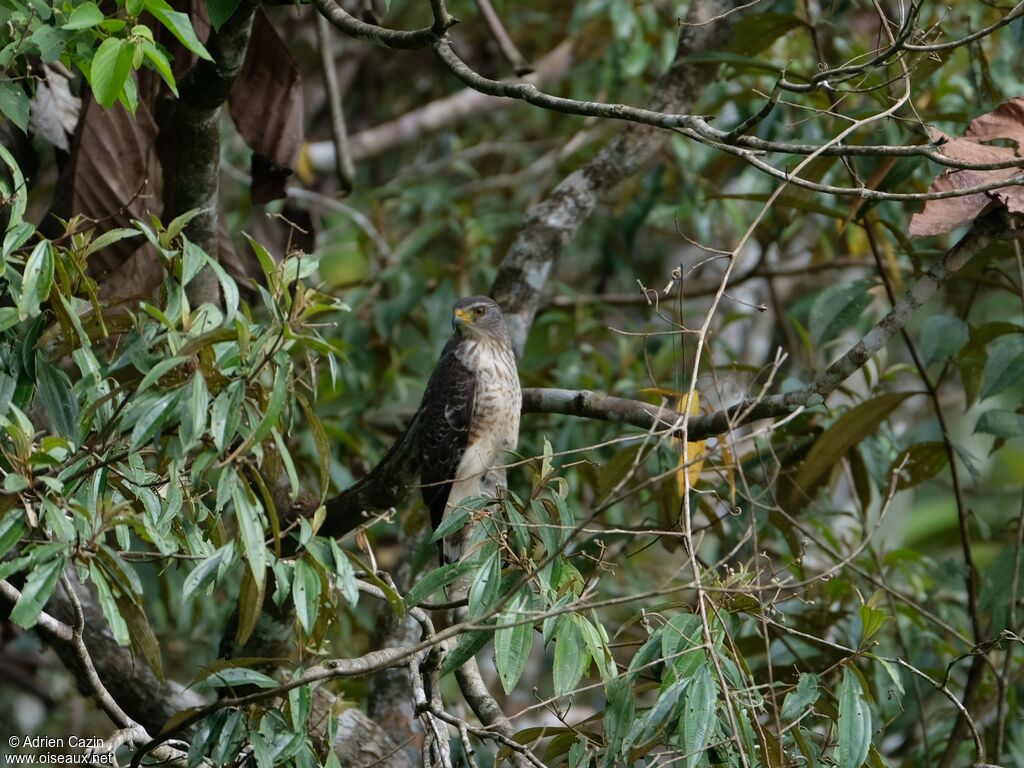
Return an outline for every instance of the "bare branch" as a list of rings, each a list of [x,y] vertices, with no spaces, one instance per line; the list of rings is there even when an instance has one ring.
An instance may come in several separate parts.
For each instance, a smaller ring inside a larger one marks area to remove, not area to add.
[[[439,40],[450,27],[458,23],[458,19],[448,14],[441,0],[431,0],[431,5],[434,12],[434,23],[429,27],[411,31],[392,30],[378,25],[362,21],[351,15],[333,0],[312,0],[317,9],[330,23],[349,36],[391,48],[400,49],[414,49],[427,47]]]

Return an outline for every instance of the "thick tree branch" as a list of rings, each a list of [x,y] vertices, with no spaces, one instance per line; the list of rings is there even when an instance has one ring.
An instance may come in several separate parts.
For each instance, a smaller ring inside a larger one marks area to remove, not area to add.
[[[187,237],[215,258],[218,250],[218,201],[220,154],[220,111],[243,64],[249,40],[256,0],[243,0],[218,32],[211,35],[207,46],[214,61],[200,60],[181,78],[180,95],[174,106],[174,173],[171,208],[174,216],[195,209],[198,213],[185,228]],[[206,267],[189,284],[189,298],[194,307],[205,302],[215,303],[219,301],[218,283],[212,270]]]
[[[317,9],[330,23],[349,36],[387,47],[398,49],[415,49],[430,46],[442,37],[448,29],[460,20],[448,14],[441,0],[431,0],[431,6],[434,13],[434,23],[429,27],[411,31],[392,30],[378,25],[362,21],[351,15],[333,0],[312,0]]]
[[[647,125],[631,124],[585,165],[565,178],[546,198],[527,213],[526,221],[500,265],[491,294],[503,306],[515,347],[520,353],[540,303],[540,297],[552,268],[576,233],[593,211],[600,197],[631,176],[664,146],[671,134],[657,129],[686,126],[692,118],[682,114],[665,114],[687,111],[717,70],[714,65],[698,65],[685,61],[689,54],[721,47],[730,36],[734,17],[730,16],[700,27],[684,26],[678,42],[675,60],[655,84],[647,110],[639,111],[617,105],[599,105],[581,112],[573,106],[538,97],[539,91],[524,85],[485,83],[490,92],[508,96],[528,96],[530,101],[549,108],[564,107],[567,111],[633,120]],[[691,4],[687,17],[689,24],[703,22],[741,4],[738,0],[697,0]],[[439,44],[434,50],[466,82],[474,87],[480,86],[476,75],[470,73],[449,48]]]

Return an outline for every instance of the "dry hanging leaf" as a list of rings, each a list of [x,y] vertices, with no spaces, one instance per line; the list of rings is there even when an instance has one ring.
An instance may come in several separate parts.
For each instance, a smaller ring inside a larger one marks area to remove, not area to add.
[[[1018,97],[971,121],[963,137],[951,137],[937,130],[931,130],[932,140],[940,145],[940,151],[948,157],[965,162],[980,163],[1000,162],[1017,159],[1024,161],[1024,98]],[[1024,189],[1018,185],[966,196],[928,201],[923,210],[912,217],[909,229],[911,236],[921,236],[941,234],[970,223],[991,205],[1002,205],[1015,214],[1024,212]],[[950,170],[936,177],[928,192],[941,192],[962,189],[1013,178],[1024,172],[1020,166],[990,171]],[[1014,143],[1015,147],[998,146],[984,142],[1004,140]]]

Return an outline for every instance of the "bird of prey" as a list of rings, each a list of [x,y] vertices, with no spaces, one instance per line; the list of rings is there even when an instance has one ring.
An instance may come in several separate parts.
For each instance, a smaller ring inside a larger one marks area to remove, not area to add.
[[[448,512],[469,498],[494,494],[496,487],[505,485],[504,458],[518,443],[521,397],[515,357],[501,308],[486,296],[472,296],[458,300],[453,307],[453,335],[446,345],[427,385],[419,411],[419,457],[422,497],[430,512],[432,526],[436,530]],[[460,531],[439,543],[442,564],[461,559],[463,537]]]

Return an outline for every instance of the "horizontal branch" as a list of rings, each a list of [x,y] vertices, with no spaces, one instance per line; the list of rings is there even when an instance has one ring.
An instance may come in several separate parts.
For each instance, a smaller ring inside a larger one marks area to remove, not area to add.
[[[575,115],[628,121],[668,129],[689,127],[694,119],[688,114],[673,114],[621,104],[586,101],[555,96],[542,91],[531,83],[523,82],[509,82],[490,79],[481,75],[468,66],[454,51],[449,40],[441,38],[431,46],[438,59],[464,84],[483,93],[493,96],[520,100],[548,110]],[[318,3],[326,0],[313,0]]]
[[[716,412],[683,418],[675,411],[649,403],[590,391],[542,388],[523,388],[523,414],[560,414],[605,421],[647,429],[670,430],[667,434],[684,433],[693,441],[723,434],[740,426],[762,419],[783,416],[801,407],[812,407],[821,403],[901,330],[915,311],[927,301],[956,273],[995,239],[1020,238],[1024,232],[1024,219],[1002,209],[977,220],[968,232],[932,266],[874,327],[805,389],[761,398],[746,399]],[[419,468],[417,462],[418,422],[414,421],[373,470],[363,479],[327,503],[327,517],[322,530],[327,536],[341,536],[367,521],[363,512],[390,508],[400,503],[415,485]]]
[[[333,0],[313,0],[314,6],[329,22],[350,37],[397,49],[416,49],[430,46],[440,39],[451,26],[458,23],[458,19],[448,14],[441,2],[431,2],[435,12],[434,22],[430,27],[409,31],[393,30],[378,25],[365,22],[351,15]]]

